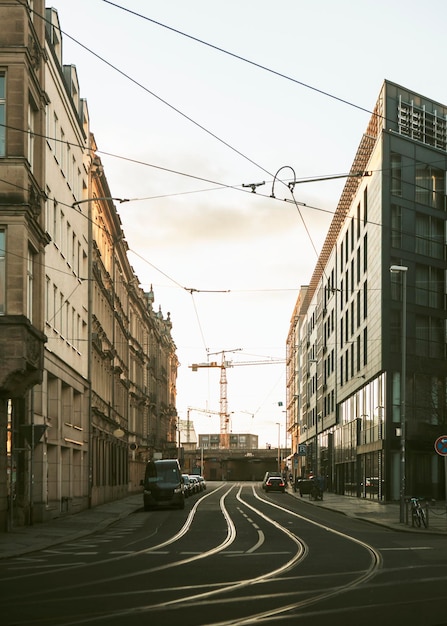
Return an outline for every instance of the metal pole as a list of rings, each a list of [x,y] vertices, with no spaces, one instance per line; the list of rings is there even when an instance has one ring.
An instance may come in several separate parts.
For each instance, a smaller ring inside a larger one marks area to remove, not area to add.
[[[401,396],[400,427],[400,523],[405,523],[405,503],[406,481],[406,417],[405,413],[406,405],[406,317],[407,297],[406,292],[408,267],[404,266],[392,265],[389,270],[393,273],[400,273],[402,276],[402,321],[401,328],[402,332],[401,343],[401,369],[400,392]]]
[[[402,355],[401,378],[401,490],[400,513],[400,520],[403,524],[405,517],[405,503],[406,481],[406,310],[407,298],[406,294],[407,274],[406,270],[402,272],[402,344],[401,349]]]
[[[445,497],[446,513],[447,511],[447,456],[444,456],[444,465],[445,483]]]
[[[278,449],[277,460],[278,472],[280,472],[280,423],[277,423],[278,429]]]
[[[91,198],[89,196],[88,203],[88,240],[87,245],[88,249],[87,270],[88,277],[87,294],[87,373],[88,417],[88,448],[87,452],[88,462],[88,467],[87,504],[89,509],[92,508],[93,492],[93,415],[92,407],[93,395],[92,383],[93,355],[93,347],[92,343],[93,335],[93,260],[93,228],[92,221],[93,215]],[[91,173],[89,176],[89,184],[91,187]]]

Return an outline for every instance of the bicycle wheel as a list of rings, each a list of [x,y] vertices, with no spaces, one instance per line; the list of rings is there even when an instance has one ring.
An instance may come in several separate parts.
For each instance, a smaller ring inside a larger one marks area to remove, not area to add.
[[[416,517],[415,519],[417,527],[421,528],[421,510],[419,509],[417,509],[416,513]]]

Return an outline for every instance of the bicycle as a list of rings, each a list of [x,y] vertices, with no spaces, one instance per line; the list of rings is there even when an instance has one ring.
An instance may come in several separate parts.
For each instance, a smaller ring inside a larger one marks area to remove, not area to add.
[[[411,507],[412,525],[415,525],[420,528],[422,526],[427,529],[427,520],[425,508],[421,504],[421,502],[424,502],[424,499],[415,497],[412,497],[410,500]]]

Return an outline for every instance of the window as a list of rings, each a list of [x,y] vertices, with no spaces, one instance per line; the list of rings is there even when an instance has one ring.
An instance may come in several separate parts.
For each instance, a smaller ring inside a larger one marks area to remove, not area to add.
[[[361,223],[361,207],[360,202],[357,207],[356,227],[356,235],[357,241],[360,237]]]
[[[67,146],[65,142],[65,134],[62,128],[60,131],[60,157],[61,159],[60,163],[62,172],[65,176],[66,172],[66,154]]]
[[[402,188],[401,165],[401,155],[393,153],[391,155],[391,194],[397,196],[402,196]]]
[[[0,157],[6,156],[6,95],[6,75],[0,72]]]
[[[444,207],[444,171],[419,162],[416,166],[415,183],[415,201],[428,206],[442,210]]]
[[[365,274],[367,272],[368,264],[368,247],[367,242],[368,244],[367,234],[365,234],[363,242],[363,270]]]
[[[53,199],[52,208],[52,230],[51,235],[56,245],[58,245],[59,238],[58,235],[58,204],[56,199]]]
[[[33,171],[34,163],[34,141],[35,137],[34,133],[35,127],[35,119],[36,113],[35,108],[31,100],[28,105],[28,121],[27,136],[28,144],[27,148],[28,152],[28,163],[29,161],[31,171]]]
[[[63,313],[64,309],[64,300],[65,302],[64,296],[61,292],[59,295],[58,322],[58,329],[61,335],[64,336],[64,317]]]
[[[416,231],[415,236],[415,249],[416,253],[433,258],[444,259],[444,232],[445,224],[444,220],[438,219],[428,215],[416,213],[415,227]]]
[[[391,246],[394,248],[401,248],[402,242],[402,211],[399,205],[391,204]]]
[[[357,285],[360,281],[361,275],[361,263],[360,258],[361,260],[361,255],[360,246],[357,250],[356,261],[356,271],[357,275],[356,279]]]
[[[368,294],[367,287],[367,281],[365,281],[363,288],[363,309],[364,319],[368,318],[367,317],[367,306],[368,302],[367,298]]]
[[[66,248],[66,231],[65,216],[63,211],[61,209],[60,214],[60,225],[59,223],[60,229],[59,242],[61,254],[65,256]]]
[[[76,269],[76,251],[77,253],[76,236],[74,232],[72,233],[71,254],[71,266],[74,272]]]
[[[6,260],[6,235],[5,231],[0,230],[0,315],[5,315],[5,307],[6,285],[6,270],[5,266]]]
[[[51,215],[50,210],[51,207],[50,202],[50,198],[51,192],[50,188],[46,185],[45,196],[45,229],[48,234],[50,234]]]
[[[50,302],[51,286],[51,282],[50,278],[47,274],[45,280],[45,319],[46,323],[49,323],[50,315]]]
[[[53,295],[52,310],[52,314],[51,319],[47,320],[52,323],[52,325],[56,330],[56,324],[57,302],[57,296],[58,292],[57,287],[56,285],[53,285]]]
[[[59,140],[59,123],[57,114],[54,111],[53,118],[53,135],[54,143],[55,157],[58,162],[59,162],[60,156],[60,152],[61,144]]]
[[[51,135],[52,131],[51,127],[52,117],[52,110],[50,104],[48,104],[45,110],[45,114],[46,140],[48,146],[52,151],[53,149],[53,145],[51,139]]]
[[[365,187],[363,197],[363,215],[364,225],[366,225],[368,216],[368,189],[369,188]]]
[[[67,143],[66,149],[67,153],[66,159],[67,167],[67,181],[70,188],[72,189],[73,179],[73,161],[71,153],[71,148],[70,144]]]
[[[445,342],[444,323],[442,319],[417,315],[416,318],[416,343],[415,348],[417,356],[424,356],[441,359],[445,359],[445,349],[444,351]]]
[[[367,339],[367,328],[365,328],[363,332],[363,351],[364,349],[363,356],[363,365],[366,366],[368,361]]]
[[[416,282],[415,287],[415,296],[416,304],[428,307],[442,309],[444,308],[444,270],[440,268],[436,268],[431,266],[419,264],[416,265],[415,278]]]
[[[27,290],[26,294],[27,298],[26,302],[27,306],[27,311],[26,311],[28,319],[32,322],[33,320],[33,293],[34,271],[34,253],[32,249],[28,247],[27,266]]]

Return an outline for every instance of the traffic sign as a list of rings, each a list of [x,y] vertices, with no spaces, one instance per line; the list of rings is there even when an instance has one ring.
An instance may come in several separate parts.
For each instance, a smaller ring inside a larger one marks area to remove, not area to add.
[[[299,444],[298,447],[298,455],[301,456],[306,456],[307,448],[306,444]]]
[[[444,435],[437,438],[434,445],[435,449],[436,452],[441,456],[447,457],[447,435]]]

